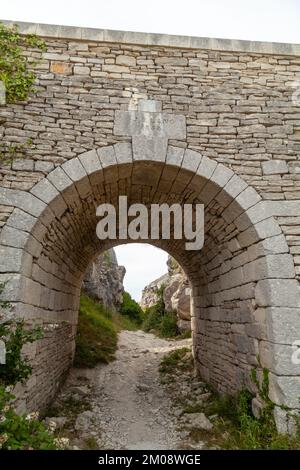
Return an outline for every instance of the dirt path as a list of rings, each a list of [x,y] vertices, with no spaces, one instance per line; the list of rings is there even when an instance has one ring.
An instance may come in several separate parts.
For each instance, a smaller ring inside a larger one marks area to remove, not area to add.
[[[159,365],[163,356],[171,350],[190,345],[191,340],[168,341],[141,331],[122,331],[119,336],[118,349],[115,361],[105,366],[99,366],[94,371],[95,394],[93,401],[92,411],[94,415],[93,428],[103,430],[96,439],[102,444],[100,448],[109,449],[175,449],[179,444],[181,439],[176,429],[177,420],[172,413],[170,400],[165,390],[160,384],[159,371]]]

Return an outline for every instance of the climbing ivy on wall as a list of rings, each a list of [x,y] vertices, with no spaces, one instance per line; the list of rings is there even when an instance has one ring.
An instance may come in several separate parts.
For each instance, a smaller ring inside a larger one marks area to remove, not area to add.
[[[41,39],[34,35],[21,36],[19,32],[17,25],[7,26],[0,22],[0,80],[2,80],[6,89],[6,97],[7,103],[14,103],[20,101],[25,101],[30,93],[34,91],[35,74],[33,69],[37,65],[37,61],[29,59],[24,55],[24,49],[30,47],[36,48],[43,52],[46,48],[45,43]]]

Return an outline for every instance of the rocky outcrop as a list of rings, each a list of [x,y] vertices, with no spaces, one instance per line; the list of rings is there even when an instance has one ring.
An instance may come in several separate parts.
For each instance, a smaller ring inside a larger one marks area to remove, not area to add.
[[[125,267],[118,265],[117,259],[114,250],[111,249],[101,254],[91,263],[86,272],[83,282],[83,289],[90,295],[98,299],[102,303],[109,308],[114,309],[122,302],[122,296],[124,291],[123,280],[126,272]]]
[[[144,309],[153,305],[157,302],[157,289],[164,285],[164,298],[165,306],[167,311],[176,311],[178,318],[178,325],[181,330],[190,330],[190,288],[188,280],[185,274],[180,266],[173,258],[169,257],[167,263],[168,269],[168,273],[155,280],[145,287],[142,294],[142,298],[140,303],[142,308]]]

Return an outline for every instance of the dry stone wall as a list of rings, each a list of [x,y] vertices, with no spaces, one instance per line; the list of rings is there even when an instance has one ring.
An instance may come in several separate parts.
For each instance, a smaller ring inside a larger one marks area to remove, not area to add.
[[[36,372],[24,393],[20,406],[30,408],[45,406],[54,394],[69,366],[73,355],[79,295],[83,275],[90,261],[96,254],[120,242],[99,244],[95,234],[95,206],[101,202],[116,203],[118,194],[129,194],[129,202],[202,202],[205,206],[205,245],[200,253],[185,251],[181,240],[158,240],[156,244],[176,258],[186,272],[192,287],[192,320],[195,361],[202,375],[220,391],[233,393],[243,386],[252,387],[247,378],[252,367],[259,367],[257,355],[270,371],[271,397],[278,405],[284,404],[293,409],[298,408],[300,367],[292,363],[293,341],[297,340],[300,327],[300,234],[299,230],[300,212],[300,108],[294,93],[300,74],[300,52],[296,46],[247,44],[227,41],[189,40],[132,35],[53,27],[21,26],[25,32],[41,31],[48,46],[38,67],[36,93],[28,102],[0,107],[0,136],[5,142],[20,143],[30,138],[33,143],[29,157],[0,168],[0,233],[1,281],[9,280],[5,294],[13,302],[16,315],[26,313],[26,318],[56,326],[31,354]],[[278,426],[284,428],[283,410],[276,410]],[[41,58],[40,51],[28,50],[29,57]]]

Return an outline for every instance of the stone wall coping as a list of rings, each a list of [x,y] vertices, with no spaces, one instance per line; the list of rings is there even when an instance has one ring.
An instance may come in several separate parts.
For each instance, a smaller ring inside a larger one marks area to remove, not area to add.
[[[212,38],[152,33],[134,32],[82,27],[57,25],[6,20],[0,20],[3,24],[17,24],[21,34],[36,34],[40,36],[49,38],[104,42],[141,45],[148,46],[161,46],[173,48],[200,49],[235,52],[300,56],[300,44],[273,42],[254,41],[233,39]]]

